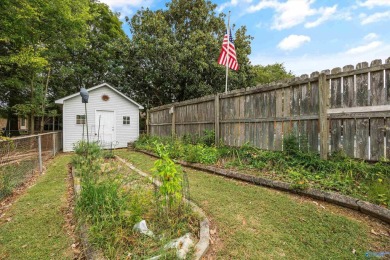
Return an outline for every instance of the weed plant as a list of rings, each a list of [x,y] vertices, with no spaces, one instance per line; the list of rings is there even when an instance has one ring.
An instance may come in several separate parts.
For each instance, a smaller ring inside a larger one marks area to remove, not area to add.
[[[260,175],[270,178],[289,182],[297,189],[304,189],[311,187],[338,192],[349,195],[388,207],[390,206],[390,163],[385,160],[375,163],[370,163],[360,160],[347,157],[343,151],[334,152],[328,160],[321,160],[318,154],[309,151],[307,139],[292,134],[285,137],[283,141],[284,151],[268,151],[259,149],[248,144],[238,147],[222,146],[218,147],[206,145],[204,141],[195,144],[190,140],[204,140],[209,138],[185,136],[181,138],[163,138],[144,136],[135,143],[136,148],[156,152],[153,142],[163,143],[167,148],[169,153],[174,154],[174,158],[193,163],[216,164],[228,167],[234,167],[254,175]]]
[[[0,167],[0,200],[11,195],[14,189],[18,187],[24,183],[29,177],[31,177],[36,166],[36,160],[25,160],[14,164],[10,164]]]
[[[81,179],[81,193],[77,200],[77,214],[79,218],[88,228],[88,236],[92,244],[101,249],[109,259],[122,259],[130,256],[137,259],[159,255],[168,257],[174,253],[161,251],[162,246],[170,240],[189,231],[197,232],[195,217],[187,207],[180,207],[180,211],[176,210],[181,201],[182,183],[181,173],[169,158],[163,156],[164,160],[155,167],[164,184],[159,192],[159,199],[156,201],[153,185],[147,180],[135,173],[131,174],[115,160],[104,160],[106,153],[101,151],[95,143],[88,144],[81,142],[74,147],[76,152],[73,161]],[[156,234],[161,234],[160,238],[147,237],[132,230],[134,225],[143,219],[147,220],[149,228]],[[165,215],[160,214],[162,207]],[[165,148],[160,145],[162,152]]]

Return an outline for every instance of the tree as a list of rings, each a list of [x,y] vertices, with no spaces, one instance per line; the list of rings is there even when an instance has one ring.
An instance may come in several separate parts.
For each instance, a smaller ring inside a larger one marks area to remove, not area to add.
[[[281,63],[275,63],[275,64],[264,66],[260,65],[256,65],[252,68],[254,75],[254,79],[253,79],[255,84],[264,84],[269,83],[280,80],[287,79],[294,77],[294,76],[291,71],[287,72],[283,64]]]
[[[216,5],[209,1],[201,0],[173,0],[167,4],[167,9],[154,11],[147,9],[141,9],[128,21],[131,29],[134,58],[136,68],[131,71],[135,79],[130,87],[143,104],[147,107],[165,104],[174,101],[181,101],[222,91],[225,83],[225,70],[223,66],[216,64],[226,28],[224,22],[224,14],[216,15],[215,11]],[[243,69],[236,72],[232,72],[230,81],[231,89],[248,86],[251,78],[249,69],[250,65],[248,57],[251,51],[250,45],[251,37],[246,35],[246,27],[241,27],[236,32],[236,42],[240,65]]]
[[[50,77],[51,65],[56,56],[65,45],[76,49],[83,44],[85,39],[84,34],[86,27],[85,21],[88,17],[88,0],[73,1],[69,0],[54,0],[50,1],[40,0],[33,1],[23,0],[5,0],[1,2],[0,11],[0,26],[2,29],[0,33],[0,47],[2,54],[0,61],[0,68],[1,76],[4,80],[1,85],[1,90],[5,93],[15,92],[15,85],[22,88],[22,93],[29,92],[29,100],[16,106],[12,103],[11,95],[3,95],[9,99],[0,101],[6,103],[9,111],[13,107],[19,114],[24,113],[28,113],[31,119],[29,128],[34,132],[34,119],[35,115],[42,115],[46,106],[46,96]]]
[[[130,47],[130,41],[123,31],[117,14],[112,12],[106,5],[93,0],[81,0],[77,1],[69,0],[5,0],[0,2],[0,55],[0,91],[6,95],[0,96],[0,105],[7,111],[9,119],[14,118],[14,130],[17,130],[17,122],[15,112],[20,115],[27,115],[31,118],[29,129],[34,130],[34,116],[44,116],[57,107],[49,105],[56,99],[78,91],[81,86],[90,87],[99,83],[108,82],[119,85],[128,83],[124,63],[127,58]],[[42,120],[41,131],[44,124]]]

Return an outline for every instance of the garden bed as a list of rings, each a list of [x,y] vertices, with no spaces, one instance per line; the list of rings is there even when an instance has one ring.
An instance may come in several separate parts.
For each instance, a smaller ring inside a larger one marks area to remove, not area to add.
[[[390,231],[388,225],[366,215],[330,204],[325,201],[313,200],[309,198],[265,188],[228,178],[185,167],[183,169],[188,175],[190,186],[191,199],[205,210],[211,222],[210,232],[211,236],[210,248],[205,259],[278,259],[284,257],[291,259],[308,259],[312,258],[321,259],[365,259],[365,253],[389,251]],[[122,149],[114,152],[142,171],[151,173],[155,158],[140,152]]]
[[[294,135],[284,139],[285,151],[266,151],[247,145],[238,148],[225,146],[215,147],[212,142],[212,136],[207,136],[195,139],[186,137],[178,139],[143,136],[135,143],[135,148],[155,153],[155,144],[160,143],[164,144],[168,153],[172,158],[190,163],[199,163],[246,174],[252,176],[288,183],[290,187],[297,191],[313,189],[335,192],[379,205],[388,208],[390,204],[390,167],[389,162],[385,161],[370,163],[345,157],[341,151],[332,155],[329,160],[321,160],[318,155],[306,151],[303,144],[299,144]]]
[[[77,197],[76,213],[80,221],[80,226],[86,225],[86,235],[89,245],[96,249],[101,250],[105,258],[145,258],[157,256],[168,258],[176,258],[176,250],[164,248],[169,242],[188,233],[198,236],[199,230],[199,216],[193,212],[191,206],[180,199],[180,202],[170,200],[169,205],[164,203],[157,187],[148,179],[131,170],[123,163],[113,158],[107,159],[101,158],[101,151],[90,146],[87,158],[76,154],[73,162],[76,167],[76,173],[75,184],[80,183],[80,193]],[[146,235],[134,229],[135,225],[144,219],[153,235]],[[84,153],[83,149],[78,152],[76,148],[76,153]],[[180,194],[174,194],[180,197],[185,196]]]

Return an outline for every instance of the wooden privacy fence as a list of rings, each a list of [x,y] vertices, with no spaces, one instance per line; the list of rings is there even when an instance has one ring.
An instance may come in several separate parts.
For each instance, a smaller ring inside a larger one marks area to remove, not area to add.
[[[328,153],[343,149],[348,156],[369,160],[379,160],[384,157],[390,159],[390,57],[383,65],[381,60],[373,60],[370,65],[366,62],[359,63],[356,67],[349,65],[320,72],[313,72],[310,76],[306,75],[283,82],[277,82],[252,88],[241,89],[222,94],[211,95],[200,98],[153,108],[148,111],[148,133],[152,135],[163,136],[191,134],[201,134],[206,130],[215,130],[216,140],[231,146],[240,146],[247,142],[262,149],[275,150],[283,150],[283,137],[291,133],[296,134],[300,140],[304,139],[311,151],[319,152],[322,158],[326,158]]]

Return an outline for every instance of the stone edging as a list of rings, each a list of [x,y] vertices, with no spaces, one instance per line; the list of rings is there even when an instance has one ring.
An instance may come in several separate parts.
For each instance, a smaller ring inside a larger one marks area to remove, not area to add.
[[[206,215],[200,207],[199,207],[194,203],[192,201],[186,200],[192,207],[195,212],[199,214],[202,218],[202,219],[199,224],[200,225],[200,229],[199,240],[195,247],[194,259],[197,260],[201,259],[205,254],[207,251],[209,247],[210,236],[209,227],[209,221]],[[116,158],[123,163],[132,170],[133,170],[142,176],[150,179],[156,186],[160,186],[161,184],[159,181],[153,180],[153,178],[148,174],[138,169],[120,157],[116,155],[115,156]]]
[[[336,193],[309,188],[310,189],[300,190],[294,189],[291,184],[284,182],[275,180],[271,180],[260,177],[253,176],[229,170],[219,168],[212,166],[204,165],[197,163],[189,163],[182,161],[175,161],[184,166],[203,171],[227,177],[234,179],[251,183],[256,185],[263,186],[296,194],[310,197],[315,199],[324,201],[344,207],[356,210],[363,213],[371,216],[390,224],[390,210],[380,206],[348,196]],[[138,151],[154,157],[159,157],[150,152],[136,149]]]
[[[85,224],[81,224],[79,232],[80,238],[81,243],[84,250],[84,255],[87,260],[104,260],[105,258],[103,254],[100,250],[98,250],[91,245],[88,240],[87,232],[87,228]],[[71,168],[72,180],[74,188],[74,191],[76,198],[80,195],[81,188],[80,184],[76,183],[76,179],[74,167],[72,166]]]

